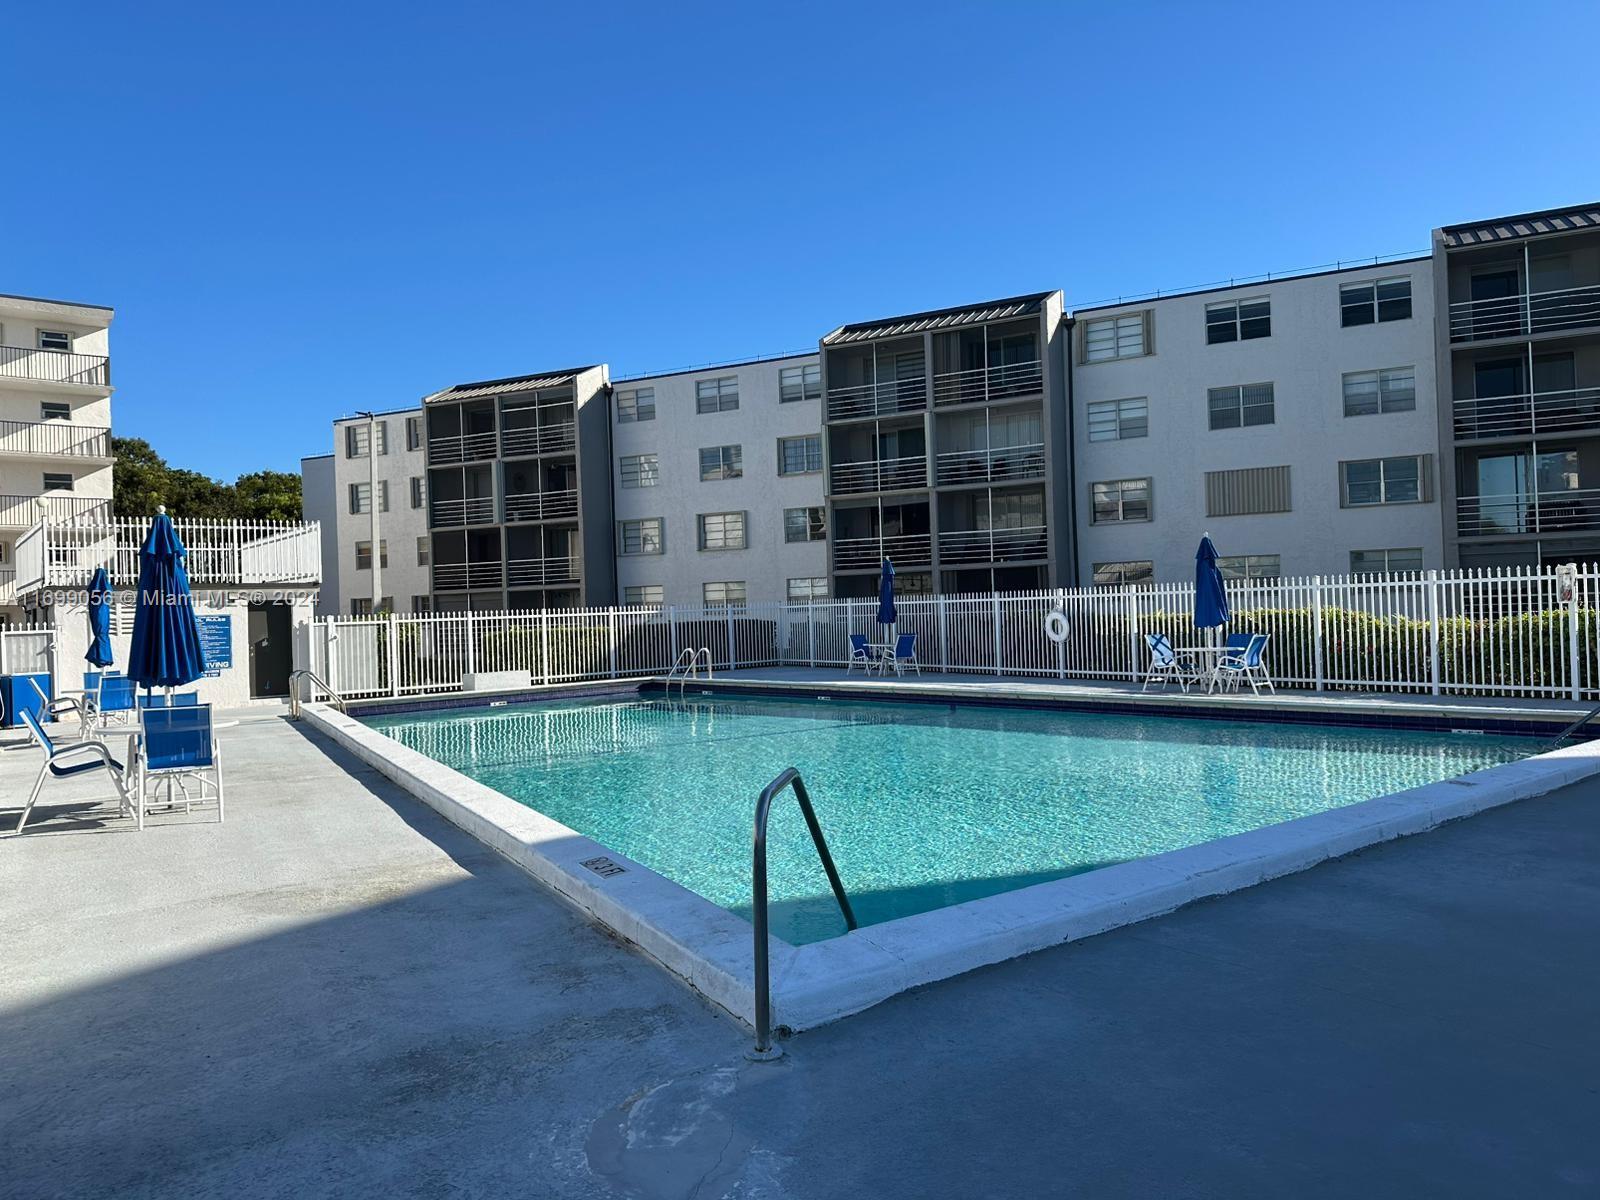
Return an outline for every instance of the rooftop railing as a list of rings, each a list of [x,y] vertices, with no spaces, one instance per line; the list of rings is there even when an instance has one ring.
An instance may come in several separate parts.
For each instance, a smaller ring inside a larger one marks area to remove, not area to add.
[[[109,427],[78,424],[70,421],[46,421],[42,422],[0,421],[0,455],[40,457],[56,457],[110,458],[111,454]]]
[[[1600,529],[1600,489],[1575,489],[1547,492],[1530,492],[1459,497],[1457,507],[1458,532],[1462,537],[1513,534],[1541,534]]]
[[[830,472],[832,492],[839,494],[925,488],[927,484],[927,464],[924,456],[917,455],[888,459],[833,464]]]
[[[9,379],[105,387],[110,387],[109,357],[65,351],[8,346],[0,346],[0,380]]]
[[[934,405],[938,407],[1020,397],[1037,393],[1043,388],[1042,363],[1038,360],[935,374],[933,382]]]
[[[1474,341],[1560,331],[1600,325],[1600,284],[1453,303],[1449,306],[1449,329],[1452,342]]]

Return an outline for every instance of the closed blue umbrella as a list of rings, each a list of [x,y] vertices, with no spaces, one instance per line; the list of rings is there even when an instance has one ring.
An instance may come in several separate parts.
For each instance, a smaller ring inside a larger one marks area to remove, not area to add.
[[[1207,534],[1202,539],[1196,554],[1196,572],[1194,602],[1194,622],[1197,628],[1210,628],[1222,626],[1230,620],[1230,612],[1220,569],[1217,564],[1216,548]]]
[[[85,657],[86,661],[96,667],[104,668],[112,665],[114,659],[110,638],[110,585],[107,573],[103,566],[96,570],[90,585],[87,609],[90,641]]]
[[[880,603],[877,615],[878,624],[893,626],[897,621],[897,612],[894,600],[894,583],[895,571],[890,560],[883,557],[881,566],[879,595]]]
[[[199,678],[204,674],[204,659],[184,561],[187,553],[170,519],[161,506],[141,549],[137,602],[126,675],[145,688],[182,686]]]

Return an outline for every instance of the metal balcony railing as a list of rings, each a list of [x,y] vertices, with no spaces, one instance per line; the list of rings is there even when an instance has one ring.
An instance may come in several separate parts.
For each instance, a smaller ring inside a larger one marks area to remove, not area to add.
[[[111,501],[107,498],[101,498],[53,494],[41,496],[0,495],[0,526],[27,528],[42,519],[53,524],[96,523],[108,521],[111,517]]]
[[[568,422],[539,427],[507,428],[501,430],[501,453],[506,456],[524,456],[536,454],[568,452],[576,448],[575,422]]]
[[[927,407],[927,386],[925,376],[912,377],[843,387],[830,387],[827,394],[827,420],[839,420],[925,411]]]
[[[110,428],[78,424],[69,421],[26,422],[18,421],[0,421],[0,455],[39,457],[68,457],[107,458],[111,457]]]
[[[918,455],[891,459],[833,464],[831,468],[831,485],[833,493],[840,494],[925,488],[927,484],[927,464],[924,456]]]
[[[496,505],[493,496],[463,499],[432,499],[431,504],[431,525],[436,526],[447,526],[494,523],[496,519]]]
[[[1537,493],[1530,492],[1496,495],[1458,497],[1458,531],[1461,536],[1489,536],[1509,534],[1541,534],[1600,529],[1600,489],[1577,489]]]
[[[1600,284],[1487,299],[1452,303],[1449,307],[1450,338],[1452,342],[1473,341],[1550,332],[1600,325]]]
[[[460,435],[429,437],[427,443],[427,458],[431,465],[443,465],[496,458],[498,451],[498,440],[495,432],[489,431]]]
[[[500,588],[504,579],[503,565],[497,561],[463,563],[434,563],[433,568],[433,580],[435,591],[455,591]]]
[[[7,346],[0,346],[0,378],[106,387],[110,386],[109,361],[108,357],[63,351]]]
[[[11,568],[0,568],[0,605],[8,605],[15,604],[17,596],[16,581],[16,571]]]
[[[1459,440],[1566,432],[1600,425],[1600,387],[1585,388],[1455,400],[1453,407],[1454,436]]]
[[[939,485],[985,482],[1012,482],[1041,478],[1045,475],[1044,448],[1042,442],[1032,444],[945,452],[938,454],[936,462],[936,478]]]
[[[885,556],[899,565],[922,564],[931,562],[931,537],[928,533],[892,535],[877,537],[835,540],[832,544],[835,569],[877,568]]]
[[[941,564],[1018,561],[1047,557],[1048,549],[1047,527],[1039,526],[966,531],[941,531],[938,539]]]
[[[514,559],[507,562],[507,583],[512,588],[572,583],[580,575],[580,561],[577,556],[565,557]]]
[[[505,521],[510,522],[576,518],[578,511],[577,491],[573,490],[508,494],[505,498]]]
[[[1043,384],[1042,361],[1032,361],[936,374],[933,380],[933,397],[935,406],[941,407],[950,405],[1020,397],[1041,392]]]

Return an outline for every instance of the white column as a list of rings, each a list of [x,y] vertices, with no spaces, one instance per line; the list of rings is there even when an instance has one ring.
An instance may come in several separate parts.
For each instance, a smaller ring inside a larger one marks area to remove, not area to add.
[[[1312,579],[1312,610],[1314,661],[1314,691],[1321,692],[1325,690],[1325,669],[1323,582],[1321,576]]]
[[[1441,691],[1440,648],[1440,611],[1439,598],[1440,592],[1438,571],[1432,570],[1427,573],[1428,616],[1429,624],[1430,685],[1431,694],[1439,695]]]

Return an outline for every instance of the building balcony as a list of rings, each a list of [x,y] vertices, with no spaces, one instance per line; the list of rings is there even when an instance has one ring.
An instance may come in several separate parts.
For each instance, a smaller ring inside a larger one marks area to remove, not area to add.
[[[579,557],[561,557],[513,559],[507,562],[507,581],[510,588],[519,588],[570,584],[578,579],[581,571]]]
[[[576,490],[508,494],[505,498],[505,522],[519,522],[556,519],[575,519],[578,514],[578,499]]]
[[[1510,535],[1545,534],[1600,530],[1600,489],[1576,489],[1539,493],[1528,492],[1499,495],[1458,497],[1457,528],[1461,537],[1480,537]]]
[[[910,565],[931,563],[931,537],[928,533],[834,540],[833,545],[833,565],[836,570],[879,569],[882,559],[887,557],[898,564]]]
[[[936,407],[1005,399],[1015,399],[1041,392],[1043,387],[1042,361],[1037,360],[936,374],[933,379],[933,399]]]
[[[941,531],[939,535],[939,552],[942,565],[1019,561],[1047,558],[1048,554],[1047,528],[1041,525],[1015,528]]]
[[[1045,474],[1044,443],[1022,445],[942,452],[936,458],[936,480],[939,486],[979,483],[1011,483],[1043,478]]]
[[[1540,434],[1566,433],[1600,426],[1600,388],[1591,387],[1566,390],[1490,397],[1457,399],[1453,406],[1454,437],[1459,441],[1506,437],[1524,437]]]
[[[1449,307],[1449,339],[1454,343],[1553,333],[1600,325],[1600,283],[1580,287],[1453,303]]]
[[[447,465],[474,461],[491,460],[498,456],[498,439],[495,432],[488,431],[462,435],[430,436],[427,442],[427,460],[430,465]]]
[[[540,454],[570,452],[576,447],[576,422],[569,421],[541,427],[503,428],[500,435],[501,454],[506,457],[519,457]]]
[[[832,464],[830,473],[831,487],[833,494],[841,494],[903,490],[926,488],[928,480],[926,458],[918,455],[890,459]]]
[[[42,520],[54,524],[102,523],[111,519],[111,502],[109,498],[54,494],[40,496],[0,495],[0,528],[26,528]]]
[[[18,458],[66,458],[111,460],[110,431],[108,427],[83,425],[64,420],[39,422],[0,421],[0,455]]]
[[[496,502],[492,496],[461,499],[431,499],[430,504],[430,526],[442,527],[478,524],[491,524],[496,522]]]
[[[109,357],[63,351],[7,346],[0,346],[0,382],[12,380],[51,384],[75,385],[106,389],[110,388]]]
[[[827,421],[833,421],[885,416],[927,410],[927,380],[921,375],[915,377],[841,387],[829,387],[827,394]]]
[[[505,571],[500,561],[482,561],[478,562],[444,563],[435,562],[433,566],[433,582],[434,590],[443,592],[488,589],[497,589],[503,586]]]
[[[17,601],[16,572],[13,568],[0,568],[0,606],[16,605]]]

